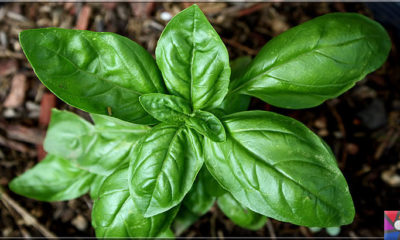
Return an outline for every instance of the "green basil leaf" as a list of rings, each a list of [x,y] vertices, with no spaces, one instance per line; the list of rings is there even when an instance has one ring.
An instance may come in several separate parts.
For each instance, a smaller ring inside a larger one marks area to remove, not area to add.
[[[249,106],[251,98],[250,96],[241,94],[234,93],[226,97],[223,101],[217,108],[212,110],[213,113],[220,115],[226,115],[238,112],[247,110]],[[247,67],[251,61],[251,57],[239,57],[230,63],[232,73],[231,74],[231,84],[240,79],[245,72]]]
[[[228,190],[239,202],[248,208],[263,215],[294,224],[312,227],[324,227],[337,226],[352,223],[354,216],[354,208],[347,184],[337,165],[335,158],[327,145],[316,135],[301,123],[291,118],[270,112],[260,111],[249,111],[229,115],[223,121],[228,133],[227,142],[218,143],[205,139],[205,161],[210,172],[224,188]]]
[[[201,169],[203,175],[202,179],[203,179],[206,186],[213,186],[211,187],[207,187],[206,190],[208,194],[208,195],[216,197],[218,197],[226,193],[226,189],[225,191],[222,187],[215,179],[210,173],[206,166]]]
[[[140,105],[139,98],[142,94],[156,92],[165,92],[161,76],[153,58],[144,48],[127,38],[111,33],[100,33],[87,31],[52,28],[27,30],[20,33],[20,42],[23,50],[38,77],[54,94],[67,103],[88,112],[113,116],[131,122],[142,124],[151,124],[156,122]]]
[[[197,133],[190,129],[183,126],[172,125],[161,123],[149,131],[138,144],[134,152],[134,160],[131,161],[129,173],[129,183],[131,195],[133,200],[138,207],[143,212],[145,217],[149,217],[164,212],[180,203],[192,186],[197,174],[203,165],[201,137]]]
[[[327,229],[326,227],[326,232],[327,232],[329,236],[334,237],[335,237],[340,234],[341,228],[339,227],[328,227]]]
[[[113,129],[114,131],[117,130],[124,131],[125,129],[134,127],[139,129],[143,128],[144,129],[149,129],[148,127],[140,125],[136,125],[129,122],[124,121],[114,117],[99,114],[95,114],[91,113],[90,116],[92,119],[95,125],[96,129],[107,130]]]
[[[230,94],[237,92],[257,97],[275,106],[295,109],[313,107],[318,105],[328,99],[336,97],[350,88],[367,74],[379,68],[387,58],[391,45],[390,39],[384,28],[376,22],[362,15],[353,13],[333,13],[316,18],[291,29],[278,36],[267,43],[252,62],[244,76],[232,86]]]
[[[238,58],[237,58],[230,63],[231,71],[231,83],[236,81],[242,77],[246,72],[247,68],[251,62],[252,61],[251,57],[247,56],[243,56]]]
[[[175,236],[173,232],[169,227],[168,229],[163,232],[156,237],[158,238],[174,239],[175,239]]]
[[[119,120],[108,116],[92,115],[93,119],[100,124],[94,126],[85,120],[70,112],[53,109],[51,121],[49,126],[44,144],[44,148],[48,152],[72,161],[78,164],[82,168],[94,173],[102,175],[109,175],[118,166],[127,162],[132,149],[142,135],[148,131],[149,127],[141,125],[137,125]]]
[[[189,127],[194,129],[201,134],[209,138],[214,141],[220,142],[225,141],[226,137],[225,131],[224,127],[220,121],[216,116],[211,113],[199,110],[195,110],[193,116],[187,119],[186,120],[186,125]]]
[[[14,192],[20,195],[42,201],[62,201],[76,198],[88,192],[92,181],[95,179],[96,175],[81,169],[69,161],[59,157],[49,154],[42,161],[20,176],[12,180],[9,185],[10,189]]]
[[[205,166],[203,166],[198,175],[195,182],[192,187],[189,193],[185,197],[178,213],[174,221],[173,226],[174,231],[178,237],[179,236],[194,223],[203,215],[209,211],[214,204],[216,198],[215,197],[226,193],[214,179]]]
[[[51,120],[47,131],[46,136],[44,143],[44,147],[47,152],[57,155],[66,159],[75,159],[79,156],[83,154],[84,150],[79,138],[82,136],[88,135],[94,130],[94,126],[87,121],[82,118],[71,112],[65,111],[61,111],[56,109],[52,109]]]
[[[96,175],[96,176],[92,182],[90,188],[90,196],[92,200],[97,199],[99,194],[100,188],[104,182],[107,178],[109,176],[100,175]]]
[[[183,205],[184,205],[194,213],[200,216],[208,212],[213,205],[215,201],[215,197],[209,194],[207,190],[209,188],[215,188],[211,185],[207,185],[207,177],[210,177],[208,172],[205,166],[203,166],[198,175],[191,189],[183,201]]]
[[[229,219],[230,219],[236,224],[244,228],[252,230],[257,230],[261,228],[266,224],[267,218],[264,216],[252,211],[249,209],[241,205],[230,193],[227,193],[219,197],[217,202],[219,207]]]
[[[106,139],[110,142],[113,141],[118,141],[114,139],[123,139],[121,143],[127,143],[131,146],[129,143],[136,143],[150,128],[150,127],[142,125],[133,124],[113,117],[103,115],[95,114],[91,114],[91,118],[92,118],[95,124],[94,129],[97,134],[101,135],[101,137]],[[115,150],[122,151],[122,147],[115,146]],[[124,151],[128,151],[128,148],[124,149]]]
[[[150,93],[152,94],[147,94],[140,97],[140,102],[145,110],[152,116],[156,119],[162,122],[171,123],[175,123],[183,122],[191,113],[191,109],[189,103],[185,99],[172,95],[163,94],[157,93]]]
[[[92,224],[95,229],[97,237],[107,238],[110,237],[155,237],[167,230],[171,224],[179,208],[174,208],[167,212],[149,218],[143,217],[138,208],[130,196],[128,185],[128,168],[122,168],[117,170],[107,178],[101,187],[98,199],[95,200],[92,213]]]
[[[194,223],[199,219],[199,215],[196,214],[191,211],[183,205],[182,204],[176,216],[172,225],[172,227],[177,237],[178,236],[179,236],[184,232]]]
[[[322,230],[322,228],[318,227],[311,227],[309,228],[312,233],[314,233],[318,232]]]
[[[164,78],[165,83],[170,93],[188,100],[191,105],[195,109],[208,109],[218,106],[222,101],[227,92],[229,83],[230,72],[228,52],[222,41],[197,5],[193,5],[177,14],[168,24],[161,35],[156,48],[156,60]]]

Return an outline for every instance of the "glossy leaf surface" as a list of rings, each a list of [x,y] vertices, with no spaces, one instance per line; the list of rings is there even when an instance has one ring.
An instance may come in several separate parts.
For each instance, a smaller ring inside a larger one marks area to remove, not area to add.
[[[155,93],[147,94],[140,97],[140,101],[144,109],[152,116],[156,119],[162,122],[170,123],[174,124],[184,122],[186,118],[188,118],[192,111],[189,104],[185,99],[172,95],[163,94]]]
[[[334,13],[318,17],[289,30],[268,42],[255,58],[242,78],[231,86],[231,94],[236,92],[257,97],[271,104],[279,107],[297,109],[317,106],[326,100],[338,96],[353,86],[367,74],[379,68],[387,58],[391,45],[390,39],[384,28],[376,22],[360,14],[348,13]]]
[[[173,232],[169,227],[168,229],[158,235],[157,238],[159,238],[164,239],[162,238],[169,239],[175,239],[175,236]]]
[[[230,73],[229,58],[226,48],[218,35],[208,21],[197,5],[193,5],[177,14],[167,25],[159,39],[156,50],[156,57],[157,63],[162,73],[166,86],[171,94],[182,97],[188,101],[194,109],[208,109],[219,105],[226,94],[228,89]]]
[[[202,178],[204,181],[206,186],[211,186],[213,187],[209,187],[205,188],[205,189],[210,196],[218,197],[226,193],[226,189],[225,191],[223,188],[215,179],[210,173],[206,166],[205,164],[202,170],[201,169],[203,177]]]
[[[70,112],[55,110],[52,111],[52,116],[44,144],[44,148],[48,152],[75,162],[82,168],[94,173],[102,175],[108,175],[118,166],[128,161],[130,152],[141,136],[148,131],[149,127],[130,123],[111,117],[99,115],[91,115],[97,124],[93,125],[82,118]]]
[[[149,124],[157,122],[143,110],[139,102],[139,96],[146,93],[159,92],[165,92],[161,76],[153,58],[145,49],[129,39],[116,34],[54,28],[26,30],[20,33],[20,42],[24,52],[38,77],[54,94],[67,103],[73,106],[92,113],[111,115],[126,121],[142,124]]]
[[[186,122],[187,126],[194,129],[201,134],[209,138],[214,141],[220,142],[225,141],[226,137],[225,131],[224,127],[220,121],[216,116],[211,113],[205,111],[197,110],[196,110],[193,115],[193,116],[187,119],[186,118]]]
[[[95,179],[96,175],[84,170],[80,169],[75,165],[69,161],[54,155],[49,154],[43,160],[32,168],[10,182],[9,186],[12,191],[26,197],[42,201],[59,201],[73,199],[79,197],[88,192],[92,182]]]
[[[207,166],[210,172],[224,188],[230,191],[239,202],[250,209],[263,215],[283,221],[305,226],[317,226],[322,227],[337,226],[351,223],[354,217],[354,208],[347,184],[337,165],[334,156],[326,144],[306,127],[294,119],[270,112],[256,111],[249,111],[230,115],[223,119],[228,135],[226,142],[218,143],[206,139],[205,150],[205,158]]]
[[[223,101],[217,108],[212,110],[212,112],[218,112],[222,115],[226,115],[238,112],[247,110],[249,106],[251,98],[250,96],[242,94],[235,93],[225,97]],[[251,61],[251,57],[239,57],[230,63],[231,69],[231,81],[230,85],[234,84],[236,80],[237,82],[242,77]]]
[[[90,197],[93,201],[94,200],[98,198],[100,189],[102,185],[107,178],[109,176],[101,175],[96,175],[96,176],[93,180],[90,187]]]
[[[198,175],[191,189],[184,199],[183,203],[191,212],[196,214],[200,216],[208,212],[213,205],[215,201],[215,197],[208,193],[207,188],[212,188],[216,187],[212,185],[207,185],[207,177],[213,177],[208,174],[205,166],[203,166]]]
[[[159,124],[148,132],[137,145],[133,154],[135,158],[131,161],[129,183],[132,199],[145,216],[149,217],[164,212],[179,204],[190,189],[203,163],[202,153],[201,136],[192,130],[183,126],[179,126],[166,124]]]
[[[217,202],[219,207],[229,219],[230,219],[236,224],[244,228],[252,230],[257,230],[261,228],[266,224],[267,218],[264,216],[252,211],[249,209],[241,205],[230,193],[227,193],[219,197]]]
[[[94,202],[92,214],[92,224],[95,229],[97,237],[107,238],[110,237],[155,237],[165,232],[171,224],[178,210],[177,207],[165,213],[154,216],[150,218],[145,218],[140,212],[137,205],[135,205],[133,200],[131,199],[127,183],[128,181],[128,168],[123,168],[118,170],[108,177],[100,189],[99,198]]]
[[[230,62],[231,72],[231,82],[234,82],[239,80],[246,72],[247,68],[251,62],[252,60],[252,58],[248,56],[244,56],[237,58]]]

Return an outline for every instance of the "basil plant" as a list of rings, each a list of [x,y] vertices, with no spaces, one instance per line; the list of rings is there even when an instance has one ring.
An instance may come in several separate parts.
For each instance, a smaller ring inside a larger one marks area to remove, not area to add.
[[[269,218],[309,227],[332,227],[349,224],[353,221],[355,212],[348,186],[328,145],[303,124],[291,118],[267,111],[247,111],[251,97],[255,97],[277,107],[295,109],[314,107],[343,93],[384,63],[391,46],[389,36],[381,25],[366,17],[355,13],[334,13],[315,18],[287,31],[268,42],[254,59],[244,57],[230,63],[227,50],[220,38],[198,6],[194,5],[176,15],[168,24],[161,35],[156,50],[155,59],[138,44],[118,34],[53,28],[27,30],[20,33],[20,40],[23,50],[39,79],[57,96],[70,105],[90,113],[93,123],[85,120],[70,112],[54,110],[44,145],[48,154],[45,159],[10,183],[11,190],[24,196],[43,201],[60,201],[78,197],[89,192],[94,202],[92,213],[92,224],[98,237],[171,237],[182,232],[216,203],[225,215],[239,226],[254,230],[261,228]]]

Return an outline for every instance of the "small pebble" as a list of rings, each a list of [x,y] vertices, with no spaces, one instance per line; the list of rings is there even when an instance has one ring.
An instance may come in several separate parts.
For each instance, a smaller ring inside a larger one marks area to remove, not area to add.
[[[168,12],[163,12],[160,14],[160,18],[164,21],[169,21],[172,17],[172,15]]]
[[[329,131],[328,130],[324,128],[325,129],[322,129],[318,130],[317,134],[321,137],[325,137],[329,135]]]
[[[383,181],[392,187],[400,187],[400,176],[396,174],[396,168],[397,167],[393,166],[391,168],[382,172],[381,177]]]
[[[365,126],[371,130],[374,130],[386,124],[387,120],[387,115],[384,102],[383,100],[375,98],[376,99],[373,99],[371,103],[365,107],[365,108],[358,112],[357,116],[359,117]]]
[[[2,47],[7,48],[8,42],[6,33],[2,31],[0,31],[0,43]]]
[[[353,143],[347,143],[346,146],[346,151],[351,155],[356,155],[358,153],[359,149],[358,145],[357,145]]]
[[[15,118],[17,115],[17,111],[16,113],[15,109],[11,108],[6,108],[3,113],[3,116],[6,118]]]
[[[19,52],[21,49],[21,47],[18,41],[16,41],[13,43],[13,47],[16,52]]]
[[[12,236],[11,235],[11,234],[13,231],[14,230],[10,227],[8,227],[2,230],[2,232],[3,236],[6,237]]]
[[[29,118],[34,119],[39,118],[40,112],[40,106],[37,104],[31,101],[27,101],[25,105],[26,109],[29,111],[28,116]]]
[[[321,117],[317,119],[314,122],[315,127],[320,128],[318,129],[323,129],[327,127],[327,121],[325,117]]]
[[[78,230],[83,231],[87,228],[88,224],[86,219],[81,215],[79,215],[76,217],[71,221],[72,225],[74,225]]]
[[[343,138],[343,134],[339,131],[336,131],[332,134],[334,134],[335,138],[339,139]]]

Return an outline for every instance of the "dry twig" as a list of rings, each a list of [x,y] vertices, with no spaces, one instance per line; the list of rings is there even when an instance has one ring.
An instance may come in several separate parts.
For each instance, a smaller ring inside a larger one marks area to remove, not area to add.
[[[32,226],[40,232],[44,237],[49,238],[57,238],[57,236],[41,224],[26,210],[16,202],[3,191],[1,187],[0,188],[0,199],[3,203],[5,205],[12,207],[23,219],[26,225]]]
[[[246,46],[245,46],[234,40],[225,38],[222,37],[223,42],[224,42],[232,46],[233,47],[237,48],[243,51],[244,51],[250,55],[254,55],[253,56],[257,55],[258,51],[252,49]]]
[[[266,223],[269,234],[271,238],[271,239],[275,240],[276,238],[276,236],[273,225],[270,219],[269,220],[268,218]]]

